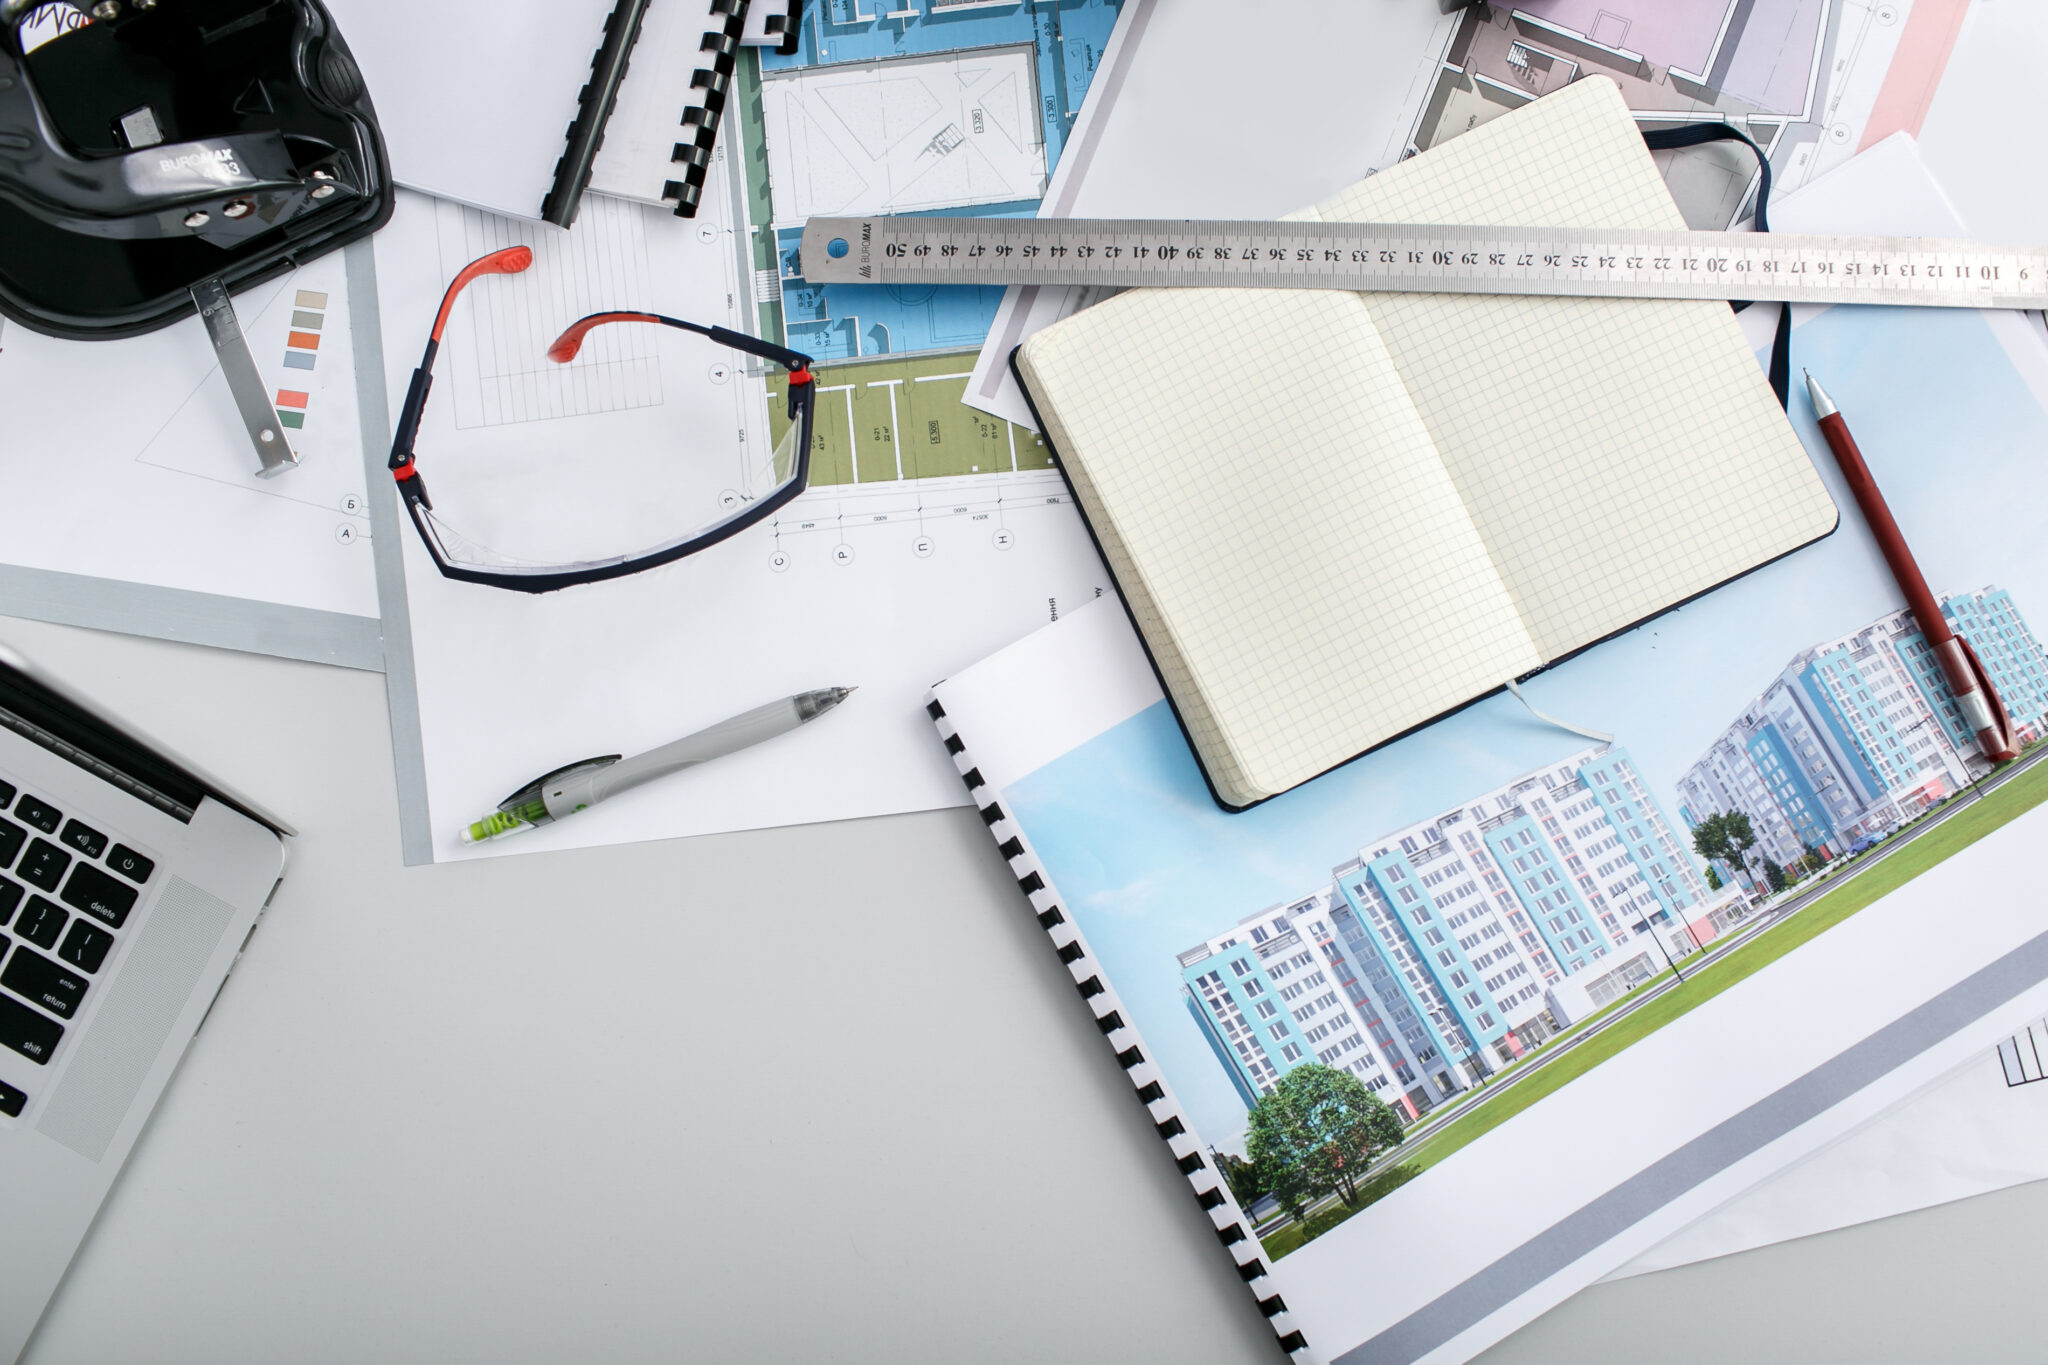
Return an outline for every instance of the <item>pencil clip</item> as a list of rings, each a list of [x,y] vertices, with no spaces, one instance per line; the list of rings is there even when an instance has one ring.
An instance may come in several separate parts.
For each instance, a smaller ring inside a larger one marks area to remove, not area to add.
[[[499,804],[499,811],[511,811],[530,802],[542,799],[545,787],[563,777],[609,766],[620,761],[622,756],[617,754],[589,758],[561,766],[536,778],[509,796]]]
[[[2015,730],[2007,707],[1967,637],[1958,631],[1954,637],[1981,692],[1988,702],[1999,747],[1997,752],[1986,752],[1985,757],[1994,764],[2008,762],[2019,758],[2020,748]]]

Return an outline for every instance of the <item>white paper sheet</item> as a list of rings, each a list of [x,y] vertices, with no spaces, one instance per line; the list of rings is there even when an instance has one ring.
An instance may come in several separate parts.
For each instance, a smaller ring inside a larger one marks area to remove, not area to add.
[[[1918,136],[1922,155],[1974,232],[1986,241],[2032,245],[2048,238],[2048,182],[2037,172],[2035,156],[2039,101],[2038,61],[2048,49],[2048,5],[1996,0],[1975,0],[1970,8]]]
[[[405,6],[386,0],[334,0],[329,9],[360,67],[380,120],[395,181],[403,185],[496,211],[537,220],[560,158],[614,0],[528,0],[524,3],[485,5],[446,0]]]
[[[348,253],[336,252],[235,296],[237,313],[262,379],[281,410],[303,422],[285,429],[300,465],[264,479],[202,323],[194,316],[147,335],[115,341],[62,341],[0,321],[0,407],[8,416],[0,443],[9,482],[0,506],[0,607],[16,614],[377,668],[377,612],[351,340]]]
[[[683,562],[618,580],[536,597],[441,578],[407,522],[399,523],[426,803],[431,858],[446,859],[826,820],[960,804],[964,791],[930,740],[919,699],[933,680],[1107,589],[1108,582],[1054,471],[1025,469],[1021,473],[817,486],[778,516]],[[464,519],[434,473],[463,461],[501,461],[506,471],[559,468],[555,511],[574,516],[578,462],[661,450],[681,459],[766,436],[766,378],[730,350],[669,329],[626,324],[594,335],[576,364],[558,369],[539,357],[547,338],[583,312],[626,307],[738,328],[750,306],[722,180],[695,221],[620,201],[587,204],[588,220],[566,235],[407,194],[377,245],[387,393],[394,420],[443,287],[472,254],[523,240],[543,245],[531,272],[479,280],[450,321],[416,454],[439,514],[459,527]],[[593,755],[643,751],[778,696],[841,684],[861,689],[847,704],[800,732],[648,786],[541,830],[478,846],[459,843],[458,832],[541,772]]]
[[[1622,1279],[1879,1219],[2048,1177],[2048,1082],[2011,1083],[1998,1051],[1988,1051],[1959,1072],[1775,1176],[1604,1277]],[[2032,1049],[2040,1028],[2018,1036]]]

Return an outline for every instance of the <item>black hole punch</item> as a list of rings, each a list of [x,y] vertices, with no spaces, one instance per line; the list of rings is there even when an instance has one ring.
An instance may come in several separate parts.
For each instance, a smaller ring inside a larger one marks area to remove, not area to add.
[[[1279,1295],[1274,1295],[1257,1301],[1263,1315],[1269,1318],[1287,1310],[1284,1299]]]
[[[1098,1029],[1106,1035],[1117,1031],[1124,1027],[1124,1022],[1119,1012],[1113,1010],[1097,1019]],[[1084,995],[1091,994],[1084,991]]]
[[[927,704],[926,710],[931,719],[935,721],[945,718],[946,713],[943,707],[936,699]]]
[[[963,776],[963,780],[970,789],[978,788],[985,785],[985,780],[977,768],[969,769]]]
[[[986,825],[992,825],[1004,818],[1004,813],[999,804],[992,803],[980,810],[981,817]]]
[[[1038,872],[1034,871],[1019,880],[1019,887],[1028,895],[1044,889],[1044,881]]]
[[[1280,1343],[1284,1351],[1291,1355],[1308,1349],[1308,1345],[1302,1333],[1298,1331],[1293,1331],[1280,1338]]]
[[[1157,1081],[1151,1081],[1136,1091],[1138,1098],[1147,1105],[1158,1101],[1164,1097],[1163,1086]]]
[[[944,742],[946,748],[949,754],[956,755],[964,751],[965,746],[963,741],[957,735],[947,737]]]
[[[1122,1067],[1128,1070],[1142,1064],[1145,1059],[1141,1050],[1135,1045],[1117,1054],[1117,1060]]]
[[[1177,1115],[1155,1125],[1160,1137],[1164,1140],[1169,1140],[1186,1132],[1185,1126]]]
[[[1266,1268],[1259,1259],[1255,1258],[1240,1264],[1237,1268],[1241,1278],[1247,1282],[1260,1278],[1266,1273]]]
[[[1231,1224],[1226,1227],[1217,1229],[1217,1235],[1220,1242],[1226,1246],[1230,1246],[1244,1240],[1246,1235],[1241,1224]]]
[[[1103,992],[1105,988],[1099,977],[1092,976],[1077,984],[1077,990],[1085,1000]]]
[[[1037,916],[1040,926],[1048,931],[1059,924],[1064,922],[1064,917],[1061,911],[1056,907],[1051,907]]]
[[[1062,963],[1070,964],[1086,956],[1085,950],[1079,942],[1075,941],[1058,948],[1058,955]]]
[[[1009,861],[1023,856],[1025,851],[1020,839],[1014,836],[999,845],[999,852]]]
[[[1225,1204],[1225,1196],[1220,1187],[1213,1186],[1198,1195],[1198,1203],[1205,1209],[1213,1209]]]
[[[335,20],[311,0],[272,0],[268,3],[73,3],[54,7],[12,0],[0,6],[0,104],[0,315],[52,336],[92,341],[149,333],[202,312],[195,286],[240,295],[372,233],[390,218],[395,200],[387,152],[366,87]],[[19,24],[47,10],[66,36],[40,46]]]
[[[1205,1168],[1205,1163],[1199,1151],[1195,1151],[1178,1158],[1176,1164],[1183,1175],[1191,1175]]]

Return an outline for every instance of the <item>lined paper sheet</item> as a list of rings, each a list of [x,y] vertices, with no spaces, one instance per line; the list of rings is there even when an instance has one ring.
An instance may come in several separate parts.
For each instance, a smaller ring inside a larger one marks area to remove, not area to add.
[[[1405,384],[1546,660],[1556,659],[1831,531],[1836,511],[1725,303],[1381,294],[1363,296]],[[1685,228],[1615,84],[1590,77],[1372,178],[1317,207],[1325,220],[1672,229]]]
[[[1218,790],[1235,805],[1296,784],[1358,751],[1358,733],[1397,733],[1540,663],[1513,603],[1356,294],[1205,290],[1130,292],[1036,335],[1020,357],[1033,393],[1058,396],[1041,413]]]

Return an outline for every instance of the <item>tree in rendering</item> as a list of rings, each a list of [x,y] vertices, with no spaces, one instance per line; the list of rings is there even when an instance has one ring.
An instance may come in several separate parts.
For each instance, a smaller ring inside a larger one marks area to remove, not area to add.
[[[1242,1208],[1249,1211],[1254,1203],[1267,1192],[1264,1186],[1260,1169],[1256,1162],[1230,1153],[1217,1153],[1217,1160],[1234,1197]]]
[[[1349,1208],[1359,1207],[1359,1183],[1376,1155],[1403,1142],[1400,1119],[1352,1074],[1310,1062],[1291,1070],[1252,1108],[1247,1124],[1247,1146],[1265,1192],[1273,1195],[1298,1222],[1305,1222],[1310,1205],[1335,1192]]]
[[[1745,881],[1754,881],[1745,854],[1756,842],[1756,836],[1748,814],[1739,810],[1730,810],[1707,815],[1694,829],[1694,849],[1704,860],[1722,862],[1734,869]]]
[[[1763,868],[1766,880],[1773,893],[1783,890],[1789,882],[1784,870],[1779,864],[1767,858],[1763,862]]]

